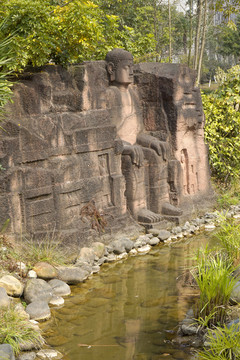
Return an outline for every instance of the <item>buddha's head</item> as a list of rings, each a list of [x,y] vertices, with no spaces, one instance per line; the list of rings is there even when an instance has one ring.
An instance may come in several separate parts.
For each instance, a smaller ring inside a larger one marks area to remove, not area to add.
[[[133,83],[133,57],[131,53],[127,51],[122,49],[117,48],[113,50],[109,52],[108,52],[105,59],[107,63],[107,70],[110,77],[110,82],[117,86],[120,85],[128,86],[129,84]]]

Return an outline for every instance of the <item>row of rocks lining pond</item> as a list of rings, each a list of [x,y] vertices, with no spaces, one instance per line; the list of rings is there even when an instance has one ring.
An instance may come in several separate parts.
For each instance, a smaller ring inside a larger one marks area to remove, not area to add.
[[[63,306],[64,302],[64,296],[70,295],[71,291],[70,285],[75,285],[84,281],[93,274],[99,272],[100,268],[103,263],[111,262],[121,260],[129,256],[142,255],[148,253],[152,247],[161,243],[170,244],[205,230],[209,231],[214,230],[216,226],[224,216],[229,217],[240,218],[240,205],[235,206],[231,206],[229,211],[221,213],[217,212],[208,212],[203,216],[187,222],[182,226],[175,226],[170,230],[149,229],[145,235],[140,235],[134,242],[126,237],[113,241],[106,245],[100,242],[95,242],[89,247],[83,247],[80,252],[74,265],[70,266],[63,266],[55,267],[45,262],[36,263],[33,269],[28,270],[24,263],[19,263],[19,271],[27,277],[25,281],[16,273],[9,275],[5,275],[0,278],[0,308],[7,307],[18,299],[24,301],[27,305],[25,309],[20,301],[14,306],[18,311],[24,314],[30,323],[36,328],[40,330],[37,322],[46,320],[51,317],[51,313],[50,306]],[[43,339],[41,344],[37,350],[35,343],[20,344],[21,352],[17,360],[52,359],[61,359],[62,355],[57,351],[48,348]],[[15,360],[15,357],[11,346],[3,343],[0,347],[0,359],[2,355],[7,360]]]

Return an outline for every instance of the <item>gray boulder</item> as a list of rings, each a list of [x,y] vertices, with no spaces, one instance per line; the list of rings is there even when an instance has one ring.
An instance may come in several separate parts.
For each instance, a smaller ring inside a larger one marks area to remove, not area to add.
[[[50,318],[51,316],[50,308],[49,307],[47,302],[46,301],[38,300],[36,301],[34,301],[27,306],[26,309],[26,313],[29,314],[31,320],[32,319],[38,321],[46,320]]]
[[[45,280],[41,279],[32,279],[28,280],[24,290],[24,298],[25,300],[28,304],[38,300],[49,302],[53,295],[52,288]]]
[[[91,265],[87,262],[83,259],[85,258],[78,258],[75,264],[76,267],[80,267],[80,268],[88,273],[89,276],[92,272],[92,266],[94,265]]]
[[[71,291],[70,286],[63,281],[58,279],[53,279],[48,282],[48,283],[52,288],[53,295],[61,296],[65,296],[70,295]]]
[[[114,240],[116,241],[112,241],[109,245],[108,248],[111,248],[113,253],[117,255],[121,254],[121,253],[125,252],[125,248],[124,243],[120,240]]]
[[[0,360],[15,360],[15,358],[13,350],[11,345],[7,344],[1,344],[0,347]]]
[[[134,242],[132,241],[128,238],[123,238],[119,240],[122,242],[122,243],[127,253],[131,251],[134,246]]]
[[[61,280],[67,283],[68,284],[76,284],[86,280],[90,273],[84,270],[79,267],[59,267],[58,270],[58,276],[59,280]]]
[[[149,234],[151,234],[156,237],[157,236],[158,236],[160,230],[155,228],[152,228],[147,230]]]
[[[10,298],[9,298],[5,289],[5,288],[0,287],[0,308],[7,307],[10,305]]]
[[[171,235],[171,233],[169,231],[165,230],[160,230],[158,236],[158,237],[160,240],[161,241],[167,240]]]
[[[182,229],[180,226],[177,226],[172,228],[172,233],[176,235],[176,234],[181,233]]]

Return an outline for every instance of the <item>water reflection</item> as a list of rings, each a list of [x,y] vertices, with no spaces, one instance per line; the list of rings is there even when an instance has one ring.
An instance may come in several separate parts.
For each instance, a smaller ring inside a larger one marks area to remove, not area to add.
[[[48,343],[64,354],[64,360],[100,360],[104,359],[129,360],[134,359],[145,360],[178,359],[191,360],[195,357],[191,349],[178,349],[173,347],[169,340],[188,309],[193,294],[185,289],[176,279],[182,274],[183,270],[190,267],[192,263],[192,256],[195,249],[206,242],[205,237],[199,236],[191,240],[172,245],[155,248],[147,255],[130,258],[120,263],[103,265],[99,274],[95,275],[85,283],[72,288],[72,295],[66,299],[64,307],[53,311],[53,316],[51,320],[41,325]]]

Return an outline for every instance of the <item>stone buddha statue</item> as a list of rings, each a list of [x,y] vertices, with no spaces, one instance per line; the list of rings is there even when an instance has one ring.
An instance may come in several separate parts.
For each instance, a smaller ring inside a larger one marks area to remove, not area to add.
[[[160,140],[146,133],[144,127],[142,116],[142,111],[137,92],[133,83],[133,57],[130,53],[122,49],[114,49],[106,55],[106,65],[109,76],[110,86],[107,91],[107,100],[110,111],[111,120],[117,128],[116,151],[122,155],[122,171],[125,177],[126,183],[126,194],[128,208],[136,220],[141,223],[157,223],[162,219],[162,215],[175,216],[181,215],[181,210],[170,204],[169,199],[168,168],[168,162],[170,158],[170,148],[168,143]]]

